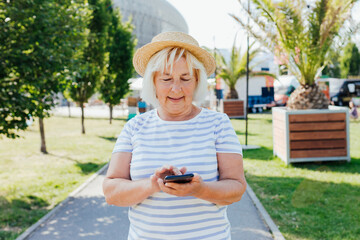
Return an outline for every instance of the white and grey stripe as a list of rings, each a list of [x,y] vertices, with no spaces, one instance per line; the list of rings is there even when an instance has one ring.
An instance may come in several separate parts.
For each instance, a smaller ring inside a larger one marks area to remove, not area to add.
[[[173,165],[179,168],[187,166],[187,172],[198,173],[205,182],[218,181],[219,176],[216,153],[235,153],[242,154],[242,149],[231,123],[227,115],[208,110],[203,108],[196,117],[187,121],[164,121],[159,118],[156,110],[137,116],[127,123],[119,136],[114,148],[113,152],[132,152],[130,171],[131,179],[136,180],[148,178],[153,174],[156,169],[164,165]],[[158,192],[140,203],[129,208],[129,219],[131,224],[128,239],[230,239],[230,225],[228,221],[225,206],[220,206],[204,200],[193,197],[177,197],[162,192]]]

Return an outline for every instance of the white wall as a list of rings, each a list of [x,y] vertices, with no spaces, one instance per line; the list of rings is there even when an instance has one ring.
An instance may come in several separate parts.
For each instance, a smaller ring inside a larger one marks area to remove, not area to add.
[[[260,95],[262,94],[262,90],[261,88],[266,86],[266,81],[265,77],[261,76],[257,76],[253,77],[249,77],[249,88],[248,95]],[[237,90],[239,97],[240,100],[245,100],[246,96],[246,76],[241,78],[237,81],[235,88]],[[225,83],[224,85],[224,96],[228,93],[229,89],[229,88]]]

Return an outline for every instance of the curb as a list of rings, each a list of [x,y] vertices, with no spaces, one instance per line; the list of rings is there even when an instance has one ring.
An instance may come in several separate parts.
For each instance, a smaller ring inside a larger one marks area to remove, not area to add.
[[[15,239],[18,240],[25,240],[38,228],[43,224],[56,213],[65,205],[71,200],[81,191],[91,182],[99,175],[105,171],[108,166],[109,163],[107,163],[99,170],[90,177],[82,184],[72,192],[69,194],[67,198],[60,203],[48,213],[35,223],[19,236]]]
[[[257,197],[252,189],[248,183],[247,186],[246,190],[252,201],[258,210],[261,216],[265,223],[269,228],[269,229],[272,234],[274,239],[277,240],[285,240],[284,236],[281,233],[277,226],[273,221],[270,216]]]

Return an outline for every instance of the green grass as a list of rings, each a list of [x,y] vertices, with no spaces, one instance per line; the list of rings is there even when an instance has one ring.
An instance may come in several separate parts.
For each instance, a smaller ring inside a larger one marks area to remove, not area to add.
[[[23,231],[43,216],[57,204],[66,198],[70,192],[80,185],[93,173],[106,164],[111,154],[117,136],[120,132],[125,121],[116,119],[111,126],[106,119],[85,119],[86,135],[81,134],[80,118],[72,118],[52,117],[45,120],[45,131],[48,155],[40,154],[40,137],[37,121],[27,131],[22,133],[22,139],[0,139],[0,214],[0,239],[14,239]]]
[[[248,144],[262,146],[257,150],[248,150],[244,152],[244,163],[247,180],[287,240],[289,239],[359,239],[360,231],[360,121],[351,121],[351,163],[341,162],[332,162],[297,164],[286,166],[278,157],[273,157],[272,144],[272,133],[271,114],[250,114]],[[109,158],[117,136],[126,121],[117,119],[110,126],[107,119],[86,119],[86,136],[80,133],[81,127],[79,118],[69,118],[53,117],[45,120],[47,146],[50,154],[44,155],[40,153],[40,142],[37,122],[27,131],[22,134],[23,138],[14,140],[10,139],[0,139],[0,239],[14,239],[24,230],[39,219],[65,198],[93,173],[106,163]],[[245,144],[245,120],[231,120],[242,144]]]
[[[264,206],[275,222],[286,239],[359,239],[360,233],[360,133],[360,121],[351,121],[350,132],[350,142],[351,162],[300,163],[287,166],[278,158],[272,156],[272,135],[271,114],[250,114],[248,144],[261,146],[260,150],[248,150],[244,152],[244,165],[247,180]],[[231,120],[237,130],[241,143],[245,143],[244,136],[245,124],[244,120]]]

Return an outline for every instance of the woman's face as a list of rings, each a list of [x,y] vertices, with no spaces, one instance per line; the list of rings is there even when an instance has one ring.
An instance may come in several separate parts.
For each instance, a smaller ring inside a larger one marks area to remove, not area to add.
[[[171,115],[176,115],[181,114],[190,110],[192,106],[193,96],[195,90],[197,85],[197,81],[194,75],[191,76],[184,57],[183,57],[173,64],[173,70],[171,75],[168,68],[164,73],[158,72],[155,73],[154,82],[156,90],[156,95],[162,109],[167,113]]]

